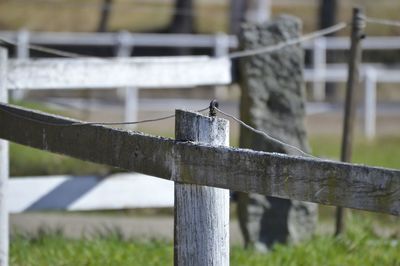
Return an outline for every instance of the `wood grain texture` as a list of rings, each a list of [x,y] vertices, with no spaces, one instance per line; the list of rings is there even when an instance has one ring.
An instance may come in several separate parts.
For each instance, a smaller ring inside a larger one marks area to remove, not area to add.
[[[73,122],[74,120],[25,109],[10,105],[0,104],[0,138],[26,145],[94,162],[101,163],[158,177],[179,182],[210,186],[246,192],[251,192],[278,197],[387,213],[400,216],[400,171],[324,160],[318,160],[272,153],[187,142],[181,142],[170,139],[146,135],[142,133],[99,126],[52,126],[24,119],[15,115],[67,125]]]
[[[7,87],[10,89],[67,89],[100,88],[135,87],[143,88],[190,87],[204,85],[230,84],[231,80],[230,65],[230,60],[226,58],[210,58],[206,56],[193,56],[191,57],[158,57],[98,59],[93,58],[81,59],[58,59],[22,60],[11,60],[9,64],[9,69],[7,77]]]
[[[8,141],[0,139],[0,266],[8,266],[9,235],[8,229],[9,225],[9,218],[7,204],[7,198],[6,196],[8,187],[9,167],[9,150]],[[8,103],[8,92],[6,88],[7,62],[7,50],[4,48],[0,48],[0,103]],[[0,131],[2,131],[5,126],[0,121]]]
[[[229,190],[192,184],[183,184],[176,181],[175,186],[174,253],[174,263],[176,266],[185,265],[200,266],[205,265],[225,266],[229,265]],[[207,144],[229,146],[229,130],[228,121],[223,119],[206,117],[195,113],[177,110],[176,114],[175,131],[176,139],[180,141],[194,141]]]

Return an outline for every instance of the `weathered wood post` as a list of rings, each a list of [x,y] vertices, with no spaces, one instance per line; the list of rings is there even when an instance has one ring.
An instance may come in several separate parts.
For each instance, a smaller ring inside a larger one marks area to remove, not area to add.
[[[9,239],[8,220],[7,197],[6,199],[7,191],[7,187],[9,172],[9,160],[8,149],[9,151],[8,141],[0,139],[0,266],[8,266],[8,255]],[[7,61],[7,50],[4,48],[0,48],[0,102],[8,102],[8,93],[6,85]]]
[[[341,161],[350,163],[352,155],[352,144],[356,106],[356,95],[355,90],[359,83],[359,69],[361,61],[361,56],[362,52],[361,45],[361,41],[364,36],[363,29],[365,26],[362,10],[359,8],[354,8],[352,21],[351,40],[350,54],[348,64],[348,77],[346,87],[345,110],[344,109],[343,130],[341,152]],[[344,214],[344,208],[338,207],[336,211],[336,222],[335,235],[341,234],[344,229],[344,222],[343,218]]]
[[[175,214],[174,237],[174,265],[189,265],[194,266],[213,265],[224,266],[229,265],[229,190],[203,186],[188,184],[184,184],[175,182]],[[207,117],[200,114],[181,110],[177,110],[176,115],[175,134],[178,141],[192,141],[210,144],[211,145],[222,145],[227,146],[229,143],[229,129],[227,120],[214,117]],[[177,175],[185,175],[185,165],[176,165]],[[185,180],[190,180],[191,176],[184,176]]]

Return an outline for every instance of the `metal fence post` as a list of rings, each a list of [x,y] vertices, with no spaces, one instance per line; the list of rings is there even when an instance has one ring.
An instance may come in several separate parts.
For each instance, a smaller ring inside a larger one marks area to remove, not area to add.
[[[7,196],[9,172],[9,152],[8,141],[0,139],[0,266],[8,266],[9,235],[9,221],[7,203]],[[8,102],[8,93],[6,85],[7,75],[7,50],[4,48],[0,48],[0,102]]]
[[[124,109],[124,121],[136,121],[138,116],[138,88],[134,87],[127,87],[119,90],[120,94],[124,97],[125,102]],[[125,31],[121,31],[117,36],[117,43],[118,47],[117,53],[117,57],[130,57],[133,47],[130,34]],[[135,128],[135,125],[129,125],[130,128]]]
[[[321,101],[325,100],[325,89],[326,55],[326,37],[321,37],[315,39],[313,43],[313,66],[314,70],[313,81],[313,96],[314,100]]]
[[[370,67],[365,70],[364,89],[365,89],[364,96],[364,132],[367,139],[373,139],[376,134],[376,109],[377,103],[376,92],[377,74],[375,68]]]
[[[225,266],[229,265],[229,190],[196,185],[179,183],[175,182],[175,214],[174,237],[174,261],[175,265],[184,266],[182,265],[201,266],[206,265]],[[213,117],[208,117],[195,113],[180,110],[176,110],[176,114],[175,135],[177,140],[184,141],[192,141],[206,143],[210,145],[223,145],[227,146],[229,143],[229,129],[227,120]],[[185,164],[175,166],[177,175],[185,175]],[[183,176],[189,181],[191,176]]]

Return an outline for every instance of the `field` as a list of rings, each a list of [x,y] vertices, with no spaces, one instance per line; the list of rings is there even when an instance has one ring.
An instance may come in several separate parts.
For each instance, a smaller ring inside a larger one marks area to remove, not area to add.
[[[1,0],[0,5],[0,29],[5,30],[17,30],[21,28],[37,31],[95,31],[98,25],[101,1],[93,0],[59,0],[55,1],[37,0]],[[136,0],[115,0],[110,20],[109,30],[114,31],[125,30],[138,32],[159,30],[166,27],[170,21],[173,13],[172,0],[154,0],[150,1]],[[207,33],[227,32],[228,28],[229,11],[228,0],[212,1],[203,0],[194,2],[195,6],[194,12],[189,14],[193,16],[196,32]],[[287,0],[283,1],[273,1],[272,12],[273,16],[284,13],[292,14],[302,19],[304,23],[304,31],[308,32],[316,29],[318,18],[318,1],[312,0]],[[370,16],[391,19],[398,19],[399,2],[395,0],[381,0],[377,6],[376,1],[370,0],[363,1],[359,0],[339,1],[338,20],[343,21],[349,21],[351,13],[351,8],[356,5],[363,7]],[[399,29],[395,27],[383,27],[371,25],[368,31],[368,35],[395,35],[399,33]],[[345,30],[342,34],[348,34]]]
[[[44,230],[35,235],[18,235],[13,237],[11,244],[11,265],[31,266],[38,265],[145,265],[173,265],[173,244],[168,241],[158,240],[142,241],[135,239],[124,239],[118,231],[100,234],[89,239],[67,239],[58,232],[48,232]],[[400,265],[400,249],[399,234],[384,238],[374,231],[371,220],[360,214],[352,214],[347,218],[348,228],[346,234],[335,239],[329,235],[317,235],[310,240],[297,246],[289,246],[277,245],[271,253],[261,254],[235,246],[231,247],[231,265],[348,265]]]
[[[399,217],[355,211],[348,212],[346,219],[348,227],[346,234],[338,238],[332,238],[333,218],[333,208],[321,206],[320,211],[320,222],[317,235],[309,241],[297,246],[276,246],[272,252],[265,255],[242,249],[236,242],[231,249],[231,265],[400,265],[400,238]],[[79,239],[66,237],[62,231],[45,228],[34,234],[21,232],[13,234],[11,244],[11,265],[173,265],[173,245],[169,239],[163,239],[146,240],[139,238],[128,238],[118,229],[99,233],[89,237],[85,236]],[[105,174],[116,170],[105,166],[101,166],[12,144],[11,149],[11,172],[15,175],[39,175],[72,173],[73,174]],[[395,148],[400,146],[400,135],[380,135],[373,141],[368,141],[360,137],[355,137],[354,162],[384,167],[399,168],[400,149]],[[333,135],[311,135],[310,140],[314,155],[327,158],[337,159],[339,154],[340,138]],[[149,213],[131,212],[132,217],[142,215],[152,216],[155,220],[160,215],[170,215],[170,213]],[[23,105],[52,112],[56,111],[31,103],[23,103]],[[121,215],[117,213],[108,213],[112,215]]]

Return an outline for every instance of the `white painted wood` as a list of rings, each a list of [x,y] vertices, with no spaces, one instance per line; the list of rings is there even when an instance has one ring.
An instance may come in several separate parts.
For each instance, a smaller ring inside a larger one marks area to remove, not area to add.
[[[10,178],[7,196],[8,200],[8,207],[10,213],[18,213],[26,211],[33,203],[41,199],[45,195],[70,178],[69,176],[56,176],[46,177],[39,176],[35,177],[24,177]]]
[[[69,211],[106,210],[138,208],[161,208],[174,206],[174,182],[136,173],[121,173],[109,176],[105,178],[91,177],[76,177],[67,175],[53,176],[41,176],[31,177],[11,178],[9,182],[8,199],[8,208],[11,213],[18,213],[28,211],[33,204],[41,201],[41,206],[36,205],[35,211],[55,209]],[[76,191],[76,187],[81,187],[87,184],[87,179],[93,179],[94,181],[87,190],[74,196],[67,201],[61,197],[72,194]],[[66,203],[54,205],[54,198],[48,196],[52,193],[57,193],[60,197],[60,202]],[[74,186],[67,185],[72,181],[75,182]]]
[[[124,116],[124,120],[127,121],[137,121],[138,119],[138,110],[139,100],[138,95],[139,97],[139,92],[138,88],[134,87],[127,87],[129,88],[125,88],[125,97]],[[126,126],[131,129],[137,128],[135,124]]]
[[[86,210],[107,209],[152,208],[174,207],[174,184],[172,181],[164,180],[154,177],[146,175],[134,173],[129,174],[115,174],[101,181],[95,188],[68,207],[68,210]]]
[[[376,107],[377,103],[376,94],[376,86],[377,74],[375,68],[368,68],[365,73],[364,84],[365,88],[364,103],[364,133],[367,139],[373,139],[376,134]]]
[[[23,60],[29,58],[29,31],[23,29],[19,31],[18,32],[17,38],[16,57],[19,59]],[[12,91],[11,96],[13,99],[18,101],[24,99],[25,95],[26,94],[24,90],[16,90]]]
[[[231,78],[230,68],[231,64],[229,58],[210,58],[206,56],[192,56],[190,57],[172,57],[97,59],[92,58],[82,59],[51,59],[29,60],[11,60],[9,64],[8,81],[7,85],[9,89],[56,89],[105,88],[128,87],[133,86],[143,88],[194,87],[192,86],[230,84]]]
[[[125,100],[124,111],[124,121],[137,121],[138,113],[138,103],[139,105],[138,92],[139,94],[138,88],[134,87],[128,87],[124,88],[118,88],[118,94],[122,96]],[[130,57],[133,47],[128,41],[129,37],[129,32],[120,32],[117,36],[117,41],[118,45],[117,50],[117,57],[123,58],[124,57]],[[126,125],[126,127],[132,129],[136,128],[136,125]]]
[[[251,23],[260,24],[264,23],[270,19],[271,13],[271,0],[248,0],[247,3],[247,9],[245,13],[245,20]]]
[[[325,79],[324,79],[326,68],[326,38],[322,37],[323,38],[318,38],[314,40],[313,59],[314,74],[313,87],[313,96],[315,100],[320,101],[325,100]]]
[[[175,265],[190,265],[194,266],[209,265],[216,265],[220,266],[229,265],[229,190],[189,184],[175,183],[175,216],[174,239],[174,261]],[[229,128],[227,120],[216,118],[211,118],[189,112],[176,110],[176,139],[182,141],[193,141],[215,145],[229,146]]]
[[[222,57],[228,55],[229,51],[229,35],[226,34],[222,32],[215,34],[215,39],[214,56],[217,57]]]
[[[9,152],[8,141],[0,139],[0,266],[8,266],[9,235],[9,221],[8,223],[9,218],[7,206],[7,189],[9,173]],[[0,48],[0,103],[4,103],[8,102],[8,91],[6,87],[7,67],[7,50],[4,48]],[[5,125],[0,124],[0,128]]]

